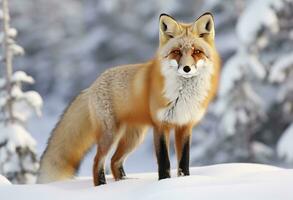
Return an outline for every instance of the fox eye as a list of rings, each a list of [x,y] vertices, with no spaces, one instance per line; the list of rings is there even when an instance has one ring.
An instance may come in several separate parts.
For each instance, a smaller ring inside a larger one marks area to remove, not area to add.
[[[202,53],[202,51],[198,49],[196,49],[195,51],[194,49],[193,55],[198,55]]]
[[[177,49],[175,50],[174,50],[170,53],[177,55],[181,55],[181,51]]]

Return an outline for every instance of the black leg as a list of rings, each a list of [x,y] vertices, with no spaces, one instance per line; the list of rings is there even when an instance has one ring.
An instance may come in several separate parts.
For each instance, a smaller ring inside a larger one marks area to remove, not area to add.
[[[105,173],[103,168],[102,168],[98,170],[98,185],[102,185],[107,183],[106,182]]]
[[[166,141],[166,138],[162,136],[160,139],[159,150],[157,157],[158,157],[158,161],[159,169],[158,168],[159,174],[159,180],[161,179],[170,178],[170,162],[168,152]]]
[[[158,167],[159,180],[167,178],[170,178],[170,165],[168,147],[168,143],[167,145],[168,139],[168,134],[170,133],[164,133],[163,131],[159,131],[156,129],[155,128],[154,136],[154,140],[156,152]]]
[[[178,175],[179,176],[185,176],[190,175],[189,168],[190,151],[190,139],[188,138],[183,147],[181,154],[181,158],[179,162]]]
[[[126,174],[122,165],[118,168],[119,170],[119,178],[122,179],[126,177]]]

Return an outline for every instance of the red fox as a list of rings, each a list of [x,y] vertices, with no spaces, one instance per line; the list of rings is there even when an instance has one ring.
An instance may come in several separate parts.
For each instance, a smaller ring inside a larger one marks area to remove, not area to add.
[[[193,127],[200,121],[207,109],[209,103],[216,93],[220,68],[220,58],[215,46],[214,39],[215,35],[213,15],[209,13],[204,13],[194,23],[186,24],[177,22],[174,18],[166,14],[161,14],[159,21],[159,48],[153,59],[146,63],[122,66],[109,69],[102,73],[91,86],[80,93],[67,108],[53,131],[45,151],[42,155],[38,180],[38,184],[71,178],[76,172],[81,160],[92,145],[97,143],[97,150],[93,166],[93,178],[95,186],[106,183],[104,168],[105,159],[111,148],[117,144],[117,148],[111,160],[111,170],[115,180],[121,180],[126,176],[123,168],[123,164],[126,158],[142,141],[148,126],[154,127],[154,144],[157,158],[159,179],[170,178],[169,144],[169,133],[170,129],[175,129],[175,144],[178,162],[178,176],[189,175],[189,159],[190,139]]]

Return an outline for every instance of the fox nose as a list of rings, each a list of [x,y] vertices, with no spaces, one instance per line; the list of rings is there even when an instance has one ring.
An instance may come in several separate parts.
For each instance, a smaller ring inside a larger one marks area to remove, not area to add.
[[[184,66],[183,69],[183,71],[187,73],[191,70],[189,66]]]

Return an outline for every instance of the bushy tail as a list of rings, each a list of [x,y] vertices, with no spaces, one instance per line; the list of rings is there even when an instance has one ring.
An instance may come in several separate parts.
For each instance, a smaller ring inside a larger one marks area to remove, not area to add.
[[[94,108],[91,103],[91,100],[89,95],[89,91],[85,90],[75,98],[65,111],[63,115],[53,131],[53,132],[50,138],[46,149],[42,156],[40,166],[39,175],[37,181],[39,183],[44,183],[67,179],[73,177],[79,165],[81,160],[95,141],[97,128],[96,118],[94,112]]]

